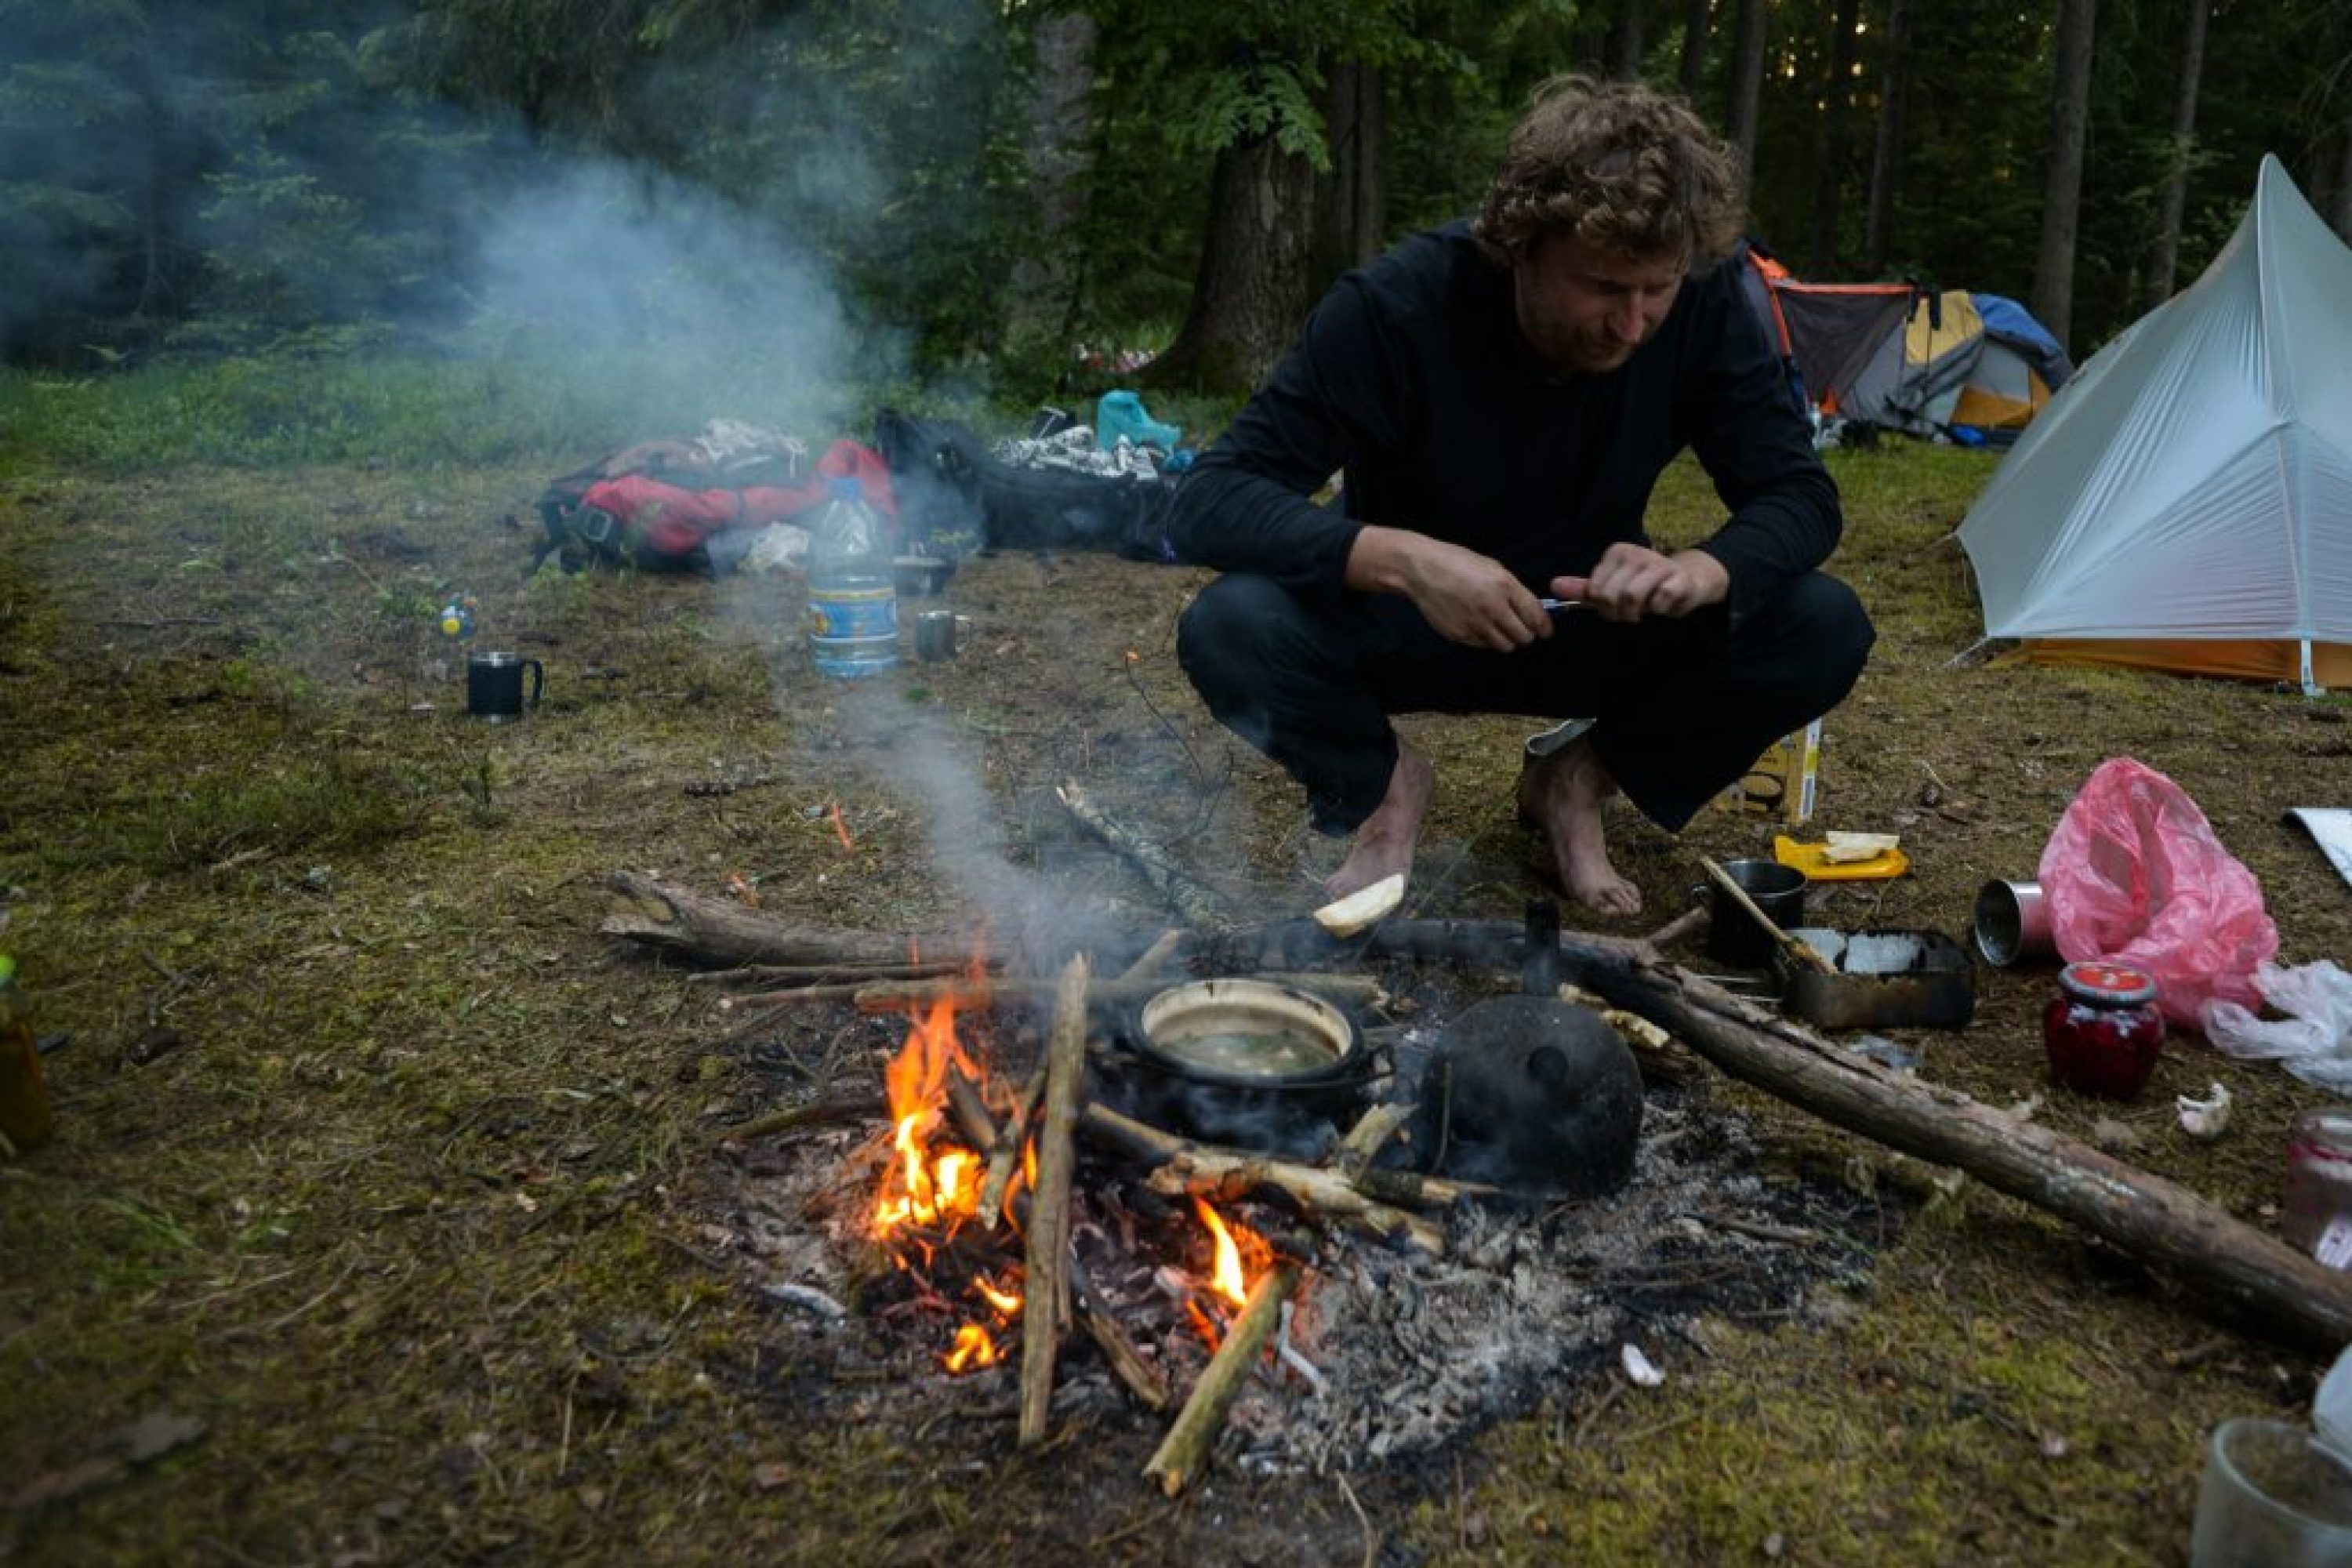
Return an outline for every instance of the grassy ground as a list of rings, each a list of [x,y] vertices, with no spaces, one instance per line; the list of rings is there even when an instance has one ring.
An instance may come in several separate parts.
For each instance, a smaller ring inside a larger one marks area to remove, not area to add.
[[[1052,802],[1072,778],[1167,843],[1240,910],[1297,912],[1333,847],[1304,837],[1293,792],[1204,719],[1173,667],[1170,626],[1195,576],[1096,556],[975,559],[950,590],[968,623],[961,658],[849,689],[819,683],[803,652],[793,584],[525,574],[536,465],[19,476],[0,488],[0,692],[11,783],[0,827],[5,932],[53,1053],[58,1137],[0,1173],[0,1555],[30,1563],[475,1561],[2170,1563],[2182,1561],[2204,1431],[2228,1415],[2303,1409],[2320,1361],[2031,1207],[1961,1184],[1727,1081],[1710,1089],[1759,1119],[1778,1169],[1900,1195],[1867,1274],[1823,1287],[1805,1315],[1706,1324],[1660,1391],[1580,1380],[1431,1466],[1272,1482],[1229,1475],[1174,1505],[1134,1478],[1158,1425],[1144,1415],[1018,1453],[1006,1419],[926,1432],[814,1416],[794,1392],[794,1326],[712,1264],[701,1228],[728,1171],[713,1134],[776,1103],[779,1059],[877,1058],[895,1039],[843,1012],[754,1042],[675,970],[597,934],[613,869],[646,868],[803,921],[887,932],[962,932],[1041,904],[1149,931],[1169,911]],[[2179,781],[2261,880],[2290,963],[2352,951],[2352,897],[2280,810],[2344,802],[2345,701],[2133,673],[1957,662],[1979,629],[1963,560],[1946,537],[1991,467],[1983,456],[1908,447],[1837,457],[1853,521],[1841,562],[1883,632],[1864,686],[1830,721],[1821,826],[1902,832],[1914,875],[1816,900],[1826,923],[1964,930],[1981,880],[2030,875],[2055,818],[2098,760],[2133,754]],[[2176,1036],[2145,1099],[2114,1109],[2051,1087],[2035,1033],[2049,971],[1983,972],[1974,1025],[1905,1034],[1927,1077],[2120,1149],[2259,1228],[2273,1228],[2287,1124],[2320,1093]],[[1414,722],[1441,773],[1414,913],[1514,918],[1542,879],[1543,851],[1510,821],[1517,725]],[[461,589],[481,601],[480,638],[545,662],[546,704],[517,726],[476,724],[433,612]],[[1627,821],[1622,858],[1658,912],[1681,907],[1699,856],[1758,852],[1769,830],[1724,815],[1673,838]],[[2239,1097],[2231,1136],[2199,1144],[2174,1126],[2171,1098],[2216,1080]],[[1683,531],[1703,527],[1709,500],[1685,474],[1664,501]]]

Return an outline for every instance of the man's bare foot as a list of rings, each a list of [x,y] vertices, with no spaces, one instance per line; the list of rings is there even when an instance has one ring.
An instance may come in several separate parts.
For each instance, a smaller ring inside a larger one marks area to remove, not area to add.
[[[1433,795],[1433,770],[1428,760],[1400,740],[1397,759],[1382,802],[1358,829],[1347,857],[1339,868],[1325,880],[1325,889],[1336,900],[1390,876],[1410,870],[1420,828]]]
[[[1617,788],[1587,737],[1580,737],[1562,750],[1525,768],[1520,778],[1518,804],[1521,814],[1535,823],[1549,836],[1561,885],[1575,900],[1605,916],[1626,917],[1639,913],[1643,901],[1639,888],[1617,872],[1608,856],[1601,807]]]

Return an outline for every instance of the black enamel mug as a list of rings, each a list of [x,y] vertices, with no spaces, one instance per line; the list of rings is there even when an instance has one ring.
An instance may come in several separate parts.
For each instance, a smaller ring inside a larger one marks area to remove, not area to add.
[[[543,686],[543,667],[539,659],[525,658],[512,652],[495,651],[474,654],[469,658],[467,674],[467,707],[470,714],[496,724],[520,719],[527,707],[538,707]],[[530,675],[526,697],[525,670]]]

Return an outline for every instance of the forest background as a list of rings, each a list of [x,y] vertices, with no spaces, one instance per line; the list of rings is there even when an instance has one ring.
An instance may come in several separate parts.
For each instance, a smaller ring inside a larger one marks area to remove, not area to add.
[[[1009,410],[1119,383],[1234,397],[1262,374],[1328,279],[1408,231],[1469,211],[1507,126],[1539,80],[1564,68],[1640,77],[1683,92],[1735,142],[1753,181],[1754,233],[1805,279],[1830,282],[1895,277],[2022,299],[2082,358],[2209,261],[2244,210],[2261,154],[2274,152],[2338,231],[2352,231],[2352,12],[2330,0],[2051,0],[1997,9],[1947,0],[1608,0],[1596,4],[1120,1],[1075,7],[961,0],[429,0],[365,8],[311,0],[161,0],[91,5],[0,0],[0,438],[61,456],[335,458],[404,442],[457,457],[591,448],[705,416],[718,383],[766,424],[823,419],[888,390],[993,399]],[[148,395],[89,402],[89,372],[138,371]],[[433,386],[436,413],[398,393],[403,367]]]

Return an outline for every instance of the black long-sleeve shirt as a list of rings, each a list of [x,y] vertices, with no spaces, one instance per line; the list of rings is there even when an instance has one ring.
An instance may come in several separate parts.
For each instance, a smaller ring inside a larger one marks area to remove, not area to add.
[[[1586,574],[1612,542],[1648,542],[1643,516],[1659,474],[1685,447],[1696,450],[1730,515],[1703,546],[1727,568],[1731,615],[1827,559],[1843,531],[1839,500],[1753,310],[1739,295],[1735,259],[1685,280],[1659,331],[1616,371],[1547,380],[1517,331],[1511,278],[1457,224],[1416,237],[1337,283],[1315,310],[1299,342],[1181,484],[1171,528],[1180,555],[1195,563],[1262,574],[1299,590],[1337,591],[1357,532],[1368,522],[1411,529],[1492,555],[1539,593],[1553,575]],[[1309,498],[1335,473],[1344,473],[1344,515],[1316,506]]]

